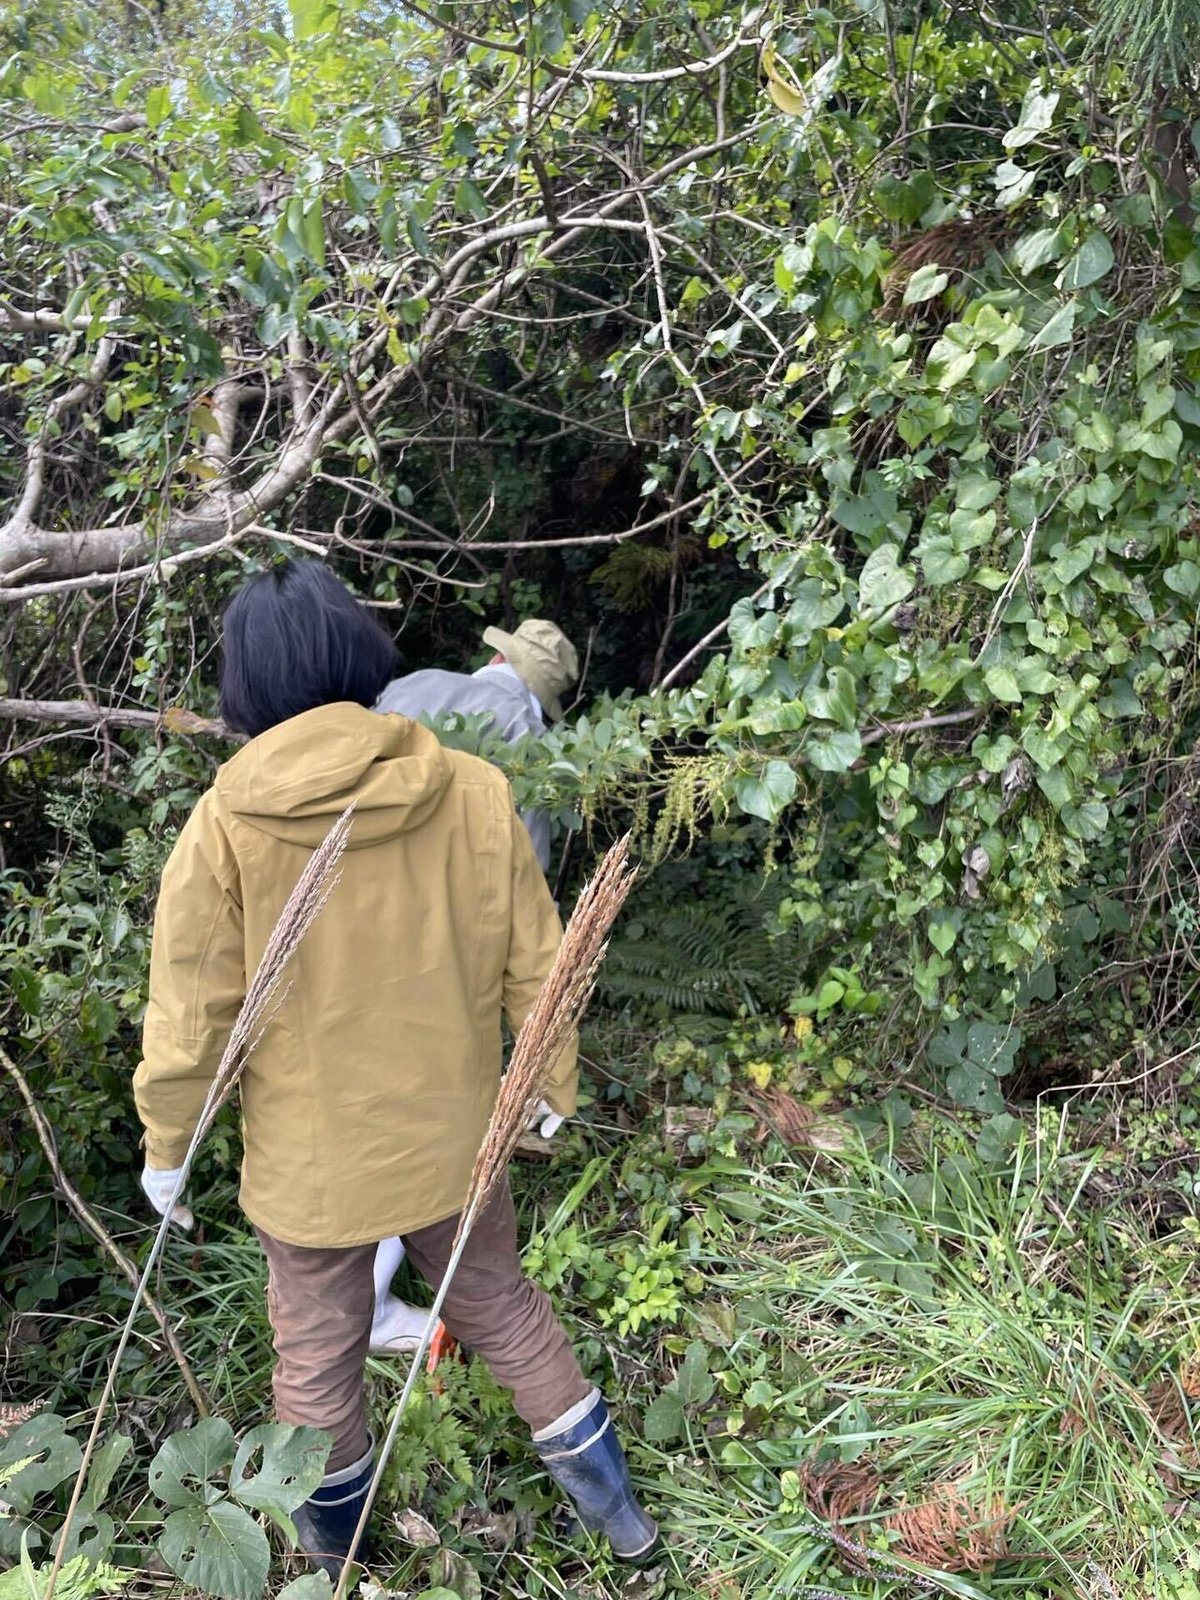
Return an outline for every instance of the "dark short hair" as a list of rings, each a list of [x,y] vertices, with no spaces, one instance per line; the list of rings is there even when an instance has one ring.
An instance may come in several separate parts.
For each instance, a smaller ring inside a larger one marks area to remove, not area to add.
[[[400,667],[396,644],[368,609],[319,561],[287,561],[249,580],[234,597],[224,612],[220,690],[220,714],[229,727],[254,737],[283,721],[323,705],[347,700],[370,708]]]

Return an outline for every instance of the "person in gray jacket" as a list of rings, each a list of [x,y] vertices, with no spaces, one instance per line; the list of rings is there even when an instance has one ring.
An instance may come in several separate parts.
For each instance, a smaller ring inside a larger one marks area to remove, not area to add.
[[[472,674],[432,668],[411,673],[389,682],[373,709],[381,713],[399,713],[414,719],[421,716],[490,714],[494,731],[510,745],[529,735],[536,737],[565,715],[561,697],[578,679],[579,667],[576,649],[557,626],[546,619],[528,619],[512,633],[488,626],[482,637],[496,652],[485,666]],[[377,1354],[398,1353],[417,1348],[428,1315],[391,1294],[391,1282],[405,1252],[399,1237],[380,1242],[375,1259],[376,1304],[369,1348]],[[543,872],[548,869],[550,854],[550,819],[543,810],[527,809],[521,813]],[[543,1138],[550,1138],[564,1120],[542,1101],[535,1118]]]
[[[485,629],[482,639],[496,650],[488,664],[472,674],[433,668],[417,671],[390,682],[374,708],[382,713],[399,713],[414,718],[454,713],[465,716],[490,714],[495,732],[511,746],[527,735],[539,736],[564,715],[561,697],[578,679],[578,658],[575,648],[555,624],[545,619],[528,619],[511,634],[493,626]],[[548,870],[550,853],[549,817],[541,810],[528,810],[521,812],[543,871]]]

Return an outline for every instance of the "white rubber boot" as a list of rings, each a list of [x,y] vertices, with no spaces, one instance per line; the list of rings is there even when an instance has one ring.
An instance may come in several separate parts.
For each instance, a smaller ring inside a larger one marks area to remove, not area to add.
[[[427,1313],[406,1304],[390,1292],[391,1282],[406,1254],[400,1238],[391,1238],[379,1242],[374,1267],[375,1305],[369,1348],[372,1354],[409,1354],[417,1348],[426,1325]]]

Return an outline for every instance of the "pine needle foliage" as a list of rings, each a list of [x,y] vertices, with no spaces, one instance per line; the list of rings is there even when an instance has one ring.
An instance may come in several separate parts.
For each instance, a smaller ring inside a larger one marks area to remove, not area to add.
[[[1200,0],[1103,0],[1094,36],[1095,49],[1102,57],[1119,53],[1123,64],[1150,87],[1169,88],[1190,80],[1200,59]]]

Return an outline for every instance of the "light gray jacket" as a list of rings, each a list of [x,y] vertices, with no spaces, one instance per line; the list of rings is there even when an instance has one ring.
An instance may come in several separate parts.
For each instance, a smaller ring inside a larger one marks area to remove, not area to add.
[[[464,716],[490,714],[496,733],[511,745],[528,735],[539,737],[546,732],[546,723],[539,703],[510,666],[487,666],[472,674],[435,669],[421,670],[391,681],[373,708],[380,713],[399,713],[414,719],[424,715],[434,718],[451,713]],[[544,872],[548,869],[550,856],[550,830],[548,814],[539,810],[524,810],[521,814]]]

